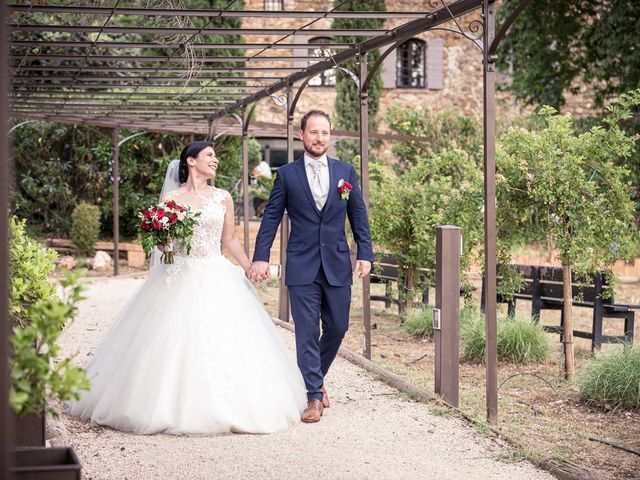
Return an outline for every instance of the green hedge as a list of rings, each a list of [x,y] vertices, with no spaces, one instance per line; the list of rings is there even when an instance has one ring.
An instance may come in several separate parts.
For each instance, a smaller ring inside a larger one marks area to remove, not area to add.
[[[30,311],[34,305],[40,302],[54,298],[55,294],[55,287],[49,281],[49,276],[55,268],[55,261],[58,254],[53,250],[44,248],[41,244],[29,237],[25,230],[25,221],[11,216],[9,223],[9,237],[10,295],[9,299],[10,313],[13,321],[24,326],[30,322]]]

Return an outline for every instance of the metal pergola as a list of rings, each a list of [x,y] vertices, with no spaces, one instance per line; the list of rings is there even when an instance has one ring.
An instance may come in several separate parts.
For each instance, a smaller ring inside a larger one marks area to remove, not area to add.
[[[360,71],[349,73],[360,91],[360,169],[362,189],[368,205],[368,138],[403,138],[369,133],[367,100],[368,84],[386,56],[401,44],[416,35],[433,30],[447,30],[471,40],[481,49],[484,83],[485,269],[487,276],[485,295],[487,346],[486,367],[487,417],[490,423],[497,423],[495,127],[495,52],[508,27],[531,0],[524,0],[496,33],[495,23],[496,9],[495,0],[427,0],[424,11],[380,12],[347,11],[348,0],[323,11],[240,11],[232,0],[221,10],[187,10],[132,8],[120,5],[128,2],[114,0],[114,7],[25,4],[1,5],[1,53],[5,67],[0,82],[0,116],[7,132],[9,117],[73,124],[89,124],[113,129],[114,159],[114,179],[118,179],[118,133],[120,129],[202,134],[212,138],[223,133],[243,136],[243,183],[245,247],[248,254],[248,137],[257,133],[287,138],[288,162],[293,161],[294,115],[297,102],[312,76],[356,58]],[[397,27],[376,29],[330,29],[318,27],[335,18],[392,18]],[[282,124],[251,121],[256,104],[264,98],[277,104],[283,113]],[[6,134],[0,135],[1,173],[0,202],[7,206],[9,142]],[[0,247],[3,253],[0,268],[0,285],[6,293],[8,279],[6,214],[0,217]],[[220,18],[261,18],[265,28],[220,28]],[[370,355],[369,280],[363,280],[363,312],[365,332],[365,356]],[[300,43],[300,37],[350,37],[365,37],[360,43]],[[7,472],[11,425],[0,436],[0,472]],[[0,391],[7,392],[7,341],[0,341]],[[279,318],[289,320],[288,294],[281,274]],[[281,265],[285,261],[288,221],[285,216],[281,229]],[[3,316],[1,338],[7,339],[7,299],[5,294],[0,299]],[[370,66],[367,61],[369,51],[381,50],[381,57]],[[114,222],[118,220],[117,180],[114,185]],[[114,225],[115,258],[118,254],[118,225]],[[322,48],[327,56],[319,58],[309,50]],[[0,408],[7,412],[7,395],[1,395]],[[167,23],[175,18],[182,20],[179,27]],[[211,34],[221,36],[214,42],[206,40]],[[197,27],[189,20],[198,18],[202,25]],[[281,21],[299,26],[282,28]]]

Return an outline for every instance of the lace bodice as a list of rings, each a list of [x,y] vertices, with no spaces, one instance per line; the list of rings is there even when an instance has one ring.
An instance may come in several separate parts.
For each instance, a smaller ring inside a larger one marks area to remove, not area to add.
[[[226,209],[225,201],[229,194],[226,190],[214,189],[212,196],[203,203],[201,208],[197,211],[201,213],[198,224],[194,228],[191,246],[191,251],[189,255],[184,252],[176,245],[174,247],[176,257],[177,256],[196,258],[204,258],[221,255],[221,239],[223,228]],[[175,197],[179,203],[180,197],[174,193]]]

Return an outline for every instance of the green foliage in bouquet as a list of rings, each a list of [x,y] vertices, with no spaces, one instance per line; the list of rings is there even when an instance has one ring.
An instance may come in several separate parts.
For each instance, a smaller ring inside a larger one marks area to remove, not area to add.
[[[73,211],[72,216],[72,221],[71,238],[79,253],[83,255],[89,256],[93,255],[95,244],[98,239],[100,231],[100,209],[96,206],[84,202],[80,202]]]
[[[67,297],[63,300],[56,297],[42,299],[32,306],[29,312],[30,323],[24,327],[15,326],[11,337],[12,351],[10,362],[11,385],[10,390],[10,403],[15,412],[20,415],[26,415],[30,413],[44,414],[47,409],[55,415],[55,411],[47,405],[47,399],[51,398],[63,401],[73,399],[78,399],[81,391],[89,388],[90,384],[86,377],[84,370],[74,364],[70,358],[58,359],[60,348],[56,343],[65,325],[74,315],[77,309],[76,304],[82,298],[81,294],[82,288],[78,281],[85,272],[81,270],[75,272],[67,272],[67,277],[60,282]]]
[[[55,294],[55,287],[48,281],[48,277],[55,268],[55,260],[57,256],[55,250],[43,248],[41,244],[27,235],[25,231],[25,221],[11,216],[9,223],[9,231],[10,243],[9,248],[10,282],[9,303],[10,315],[13,323],[24,327],[31,322],[32,307],[39,302],[53,298]]]
[[[138,214],[141,219],[140,228],[142,236],[142,245],[146,255],[150,255],[154,248],[158,246],[167,246],[163,254],[163,263],[173,263],[173,255],[171,247],[171,242],[176,241],[181,249],[188,255],[191,250],[191,240],[194,228],[197,224],[200,212],[194,212],[190,206],[179,204],[171,200],[149,208],[145,212]]]

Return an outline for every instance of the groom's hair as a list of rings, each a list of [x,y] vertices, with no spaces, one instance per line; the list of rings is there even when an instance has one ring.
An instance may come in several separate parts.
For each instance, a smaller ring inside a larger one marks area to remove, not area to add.
[[[308,120],[313,116],[320,116],[325,118],[328,122],[330,127],[331,127],[331,122],[330,117],[326,112],[319,110],[311,110],[304,115],[301,120],[301,129],[304,133]]]

